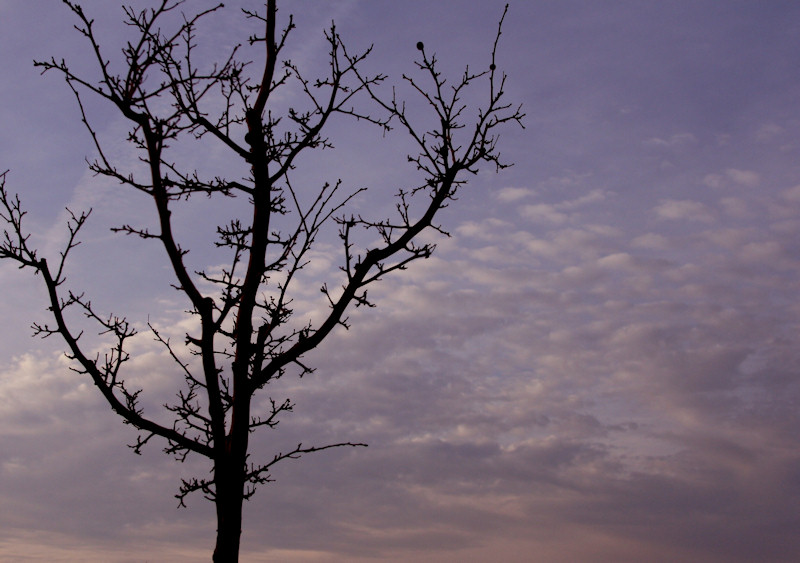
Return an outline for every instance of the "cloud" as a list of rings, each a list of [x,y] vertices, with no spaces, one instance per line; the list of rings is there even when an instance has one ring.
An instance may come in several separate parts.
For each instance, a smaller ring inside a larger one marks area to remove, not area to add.
[[[520,210],[520,214],[527,219],[533,222],[540,222],[547,224],[559,225],[565,223],[568,217],[565,213],[559,212],[555,206],[548,204],[531,204],[523,206]]]
[[[775,123],[771,122],[770,123],[766,123],[760,126],[756,132],[756,140],[763,143],[768,142],[785,133],[785,129]]]
[[[787,189],[780,192],[780,197],[785,200],[791,203],[800,203],[800,185]]]
[[[703,184],[709,187],[714,188],[722,188],[725,184],[725,176],[715,173],[704,175]]]
[[[741,248],[740,255],[743,260],[747,262],[768,262],[775,264],[783,257],[783,251],[781,245],[776,241],[765,241],[763,242],[752,242],[745,245]]]
[[[531,197],[537,192],[529,188],[513,187],[504,187],[497,192],[495,196],[499,202],[512,202]]]
[[[714,218],[707,206],[700,202],[689,200],[673,200],[662,200],[653,210],[659,218],[672,221],[709,222],[713,222]]]
[[[513,223],[496,218],[488,218],[480,221],[469,221],[461,223],[456,229],[456,233],[465,237],[489,240],[495,240],[502,235],[501,233],[515,227]]]
[[[587,194],[573,200],[565,201],[557,205],[559,209],[571,209],[587,205],[601,202],[607,199],[610,194],[606,191],[601,189],[595,189],[588,192]]]
[[[653,137],[646,140],[642,143],[647,147],[654,148],[673,148],[697,144],[697,138],[691,133],[686,132],[673,135],[665,139],[657,137]]]
[[[736,184],[748,187],[757,187],[760,183],[760,175],[756,172],[731,168],[728,168],[725,172],[729,179]]]
[[[718,189],[728,187],[732,184],[749,188],[757,187],[761,181],[761,175],[754,171],[744,170],[733,168],[728,168],[722,173],[713,173],[705,175],[703,179],[703,184],[714,189]]]
[[[604,268],[608,268],[617,269],[621,268],[626,269],[633,266],[633,260],[630,254],[622,252],[601,257],[597,262],[598,265]]]

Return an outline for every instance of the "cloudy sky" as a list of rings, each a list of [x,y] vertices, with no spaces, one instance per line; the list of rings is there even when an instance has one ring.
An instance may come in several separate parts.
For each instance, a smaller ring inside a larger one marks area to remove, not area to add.
[[[274,433],[256,438],[253,455],[267,458],[285,445],[348,440],[370,443],[368,448],[324,452],[285,464],[246,507],[242,558],[247,561],[533,562],[795,561],[800,553],[800,307],[796,298],[800,258],[800,8],[795,1],[512,1],[499,52],[499,66],[509,74],[508,98],[524,104],[526,130],[508,128],[501,140],[502,155],[517,165],[499,174],[487,169],[476,176],[441,218],[453,236],[438,241],[437,253],[373,289],[379,308],[355,313],[350,332],[339,331],[308,360],[319,369],[310,379],[284,379],[270,393],[298,404]],[[181,477],[209,471],[201,459],[176,464],[154,444],[137,457],[126,446],[136,434],[119,422],[89,383],[70,371],[57,341],[31,339],[30,322],[46,320],[44,293],[29,274],[5,263],[0,268],[0,559],[7,561],[193,561],[209,559],[215,528],[212,506],[198,495],[179,511],[174,497]],[[64,230],[64,207],[95,210],[69,274],[69,287],[86,292],[100,309],[123,314],[143,329],[148,319],[180,339],[184,301],[167,285],[166,264],[156,248],[108,232],[121,222],[152,220],[148,202],[88,173],[84,158],[95,154],[69,90],[56,75],[39,76],[32,59],[63,58],[90,77],[94,69],[67,9],[54,0],[0,0],[0,170],[10,169],[7,187],[21,194],[35,241],[44,253],[57,254]],[[376,45],[369,67],[386,70],[393,82],[412,70],[420,39],[455,78],[466,64],[485,66],[503,1],[403,1],[283,2],[281,16],[294,12],[298,27],[286,52],[311,74],[324,71],[323,29],[333,18],[348,46]],[[359,211],[383,213],[397,189],[412,183],[403,139],[340,119],[329,130],[337,149],[297,171],[298,183],[342,179],[351,187],[370,186]],[[145,331],[133,343],[129,378],[145,387],[144,405],[154,410],[170,399],[175,373],[164,353]],[[220,263],[203,242],[217,223],[219,207],[200,200],[175,219],[198,267]],[[260,2],[236,0],[197,38],[209,56],[217,56],[255,31],[237,10]],[[118,163],[135,165],[136,156],[123,143],[126,125],[108,106],[87,104],[94,124]],[[336,272],[336,242],[323,240],[297,302],[300,311],[314,311],[320,282]],[[116,2],[84,1],[113,59],[127,32]],[[222,155],[185,151],[185,157],[235,176]]]

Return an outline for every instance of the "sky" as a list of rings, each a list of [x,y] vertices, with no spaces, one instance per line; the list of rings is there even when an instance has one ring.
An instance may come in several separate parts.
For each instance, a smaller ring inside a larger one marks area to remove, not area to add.
[[[800,6],[796,2],[694,1],[512,0],[498,51],[498,67],[508,74],[507,99],[524,105],[525,127],[503,130],[499,149],[512,168],[480,170],[441,216],[450,238],[435,237],[437,252],[372,289],[378,308],[352,312],[352,330],[336,332],[307,359],[318,371],[305,379],[286,377],[268,393],[297,403],[275,432],[254,437],[252,454],[267,459],[282,447],[350,440],[370,447],[329,451],[283,463],[245,508],[242,561],[529,562],[795,561],[800,555],[800,307],[796,298],[800,251]],[[206,474],[210,467],[196,457],[178,464],[152,444],[138,457],[127,447],[137,436],[113,414],[90,383],[69,370],[60,342],[31,338],[30,323],[47,319],[45,293],[31,273],[0,263],[0,558],[4,561],[194,561],[210,559],[215,527],[212,505],[197,495],[177,509],[179,478]],[[0,0],[0,170],[10,169],[6,188],[20,194],[34,241],[45,255],[56,257],[65,232],[65,208],[94,210],[68,273],[68,284],[105,311],[124,315],[143,332],[132,342],[129,378],[144,387],[143,405],[155,413],[174,391],[176,370],[146,330],[147,319],[178,340],[188,327],[180,294],[169,288],[165,259],[154,246],[108,231],[123,222],[153,220],[148,201],[88,172],[94,149],[67,86],[55,75],[40,76],[32,59],[63,58],[88,77],[96,70],[66,8],[57,2]],[[349,48],[375,47],[366,67],[385,71],[394,85],[414,69],[417,40],[438,56],[447,75],[487,65],[503,1],[405,1],[280,2],[281,17],[294,12],[296,25],[286,53],[312,75],[326,70],[322,31],[333,20]],[[392,195],[415,179],[404,137],[339,118],[328,130],[336,149],[301,163],[294,175],[299,186],[340,179],[350,188],[369,187],[357,210],[381,216],[393,207]],[[193,248],[188,261],[200,267],[222,264],[208,243],[221,214],[236,211],[199,199],[175,216],[177,233]],[[214,58],[256,31],[238,10],[260,2],[236,0],[197,33],[201,54]],[[339,251],[334,238],[322,239],[296,299],[298,313],[312,315],[320,306],[319,282],[335,276]],[[91,120],[116,162],[135,168],[137,156],[124,144],[126,124],[111,108],[93,100],[86,105]],[[128,35],[116,2],[84,1],[112,61]],[[241,175],[218,147],[176,147],[182,160],[200,168]],[[430,116],[405,92],[422,125]],[[190,0],[192,10],[212,3]]]

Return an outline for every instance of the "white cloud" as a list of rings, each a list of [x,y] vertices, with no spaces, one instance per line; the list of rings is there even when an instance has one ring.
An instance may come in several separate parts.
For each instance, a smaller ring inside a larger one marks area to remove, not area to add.
[[[757,187],[760,183],[760,175],[753,171],[743,170],[732,168],[728,168],[725,172],[728,177],[736,184],[748,187]]]
[[[655,148],[669,148],[680,147],[689,145],[693,145],[697,143],[697,138],[691,133],[686,132],[675,134],[667,138],[653,137],[648,139],[643,142],[644,146]]]
[[[499,237],[504,237],[508,231],[514,228],[514,224],[511,222],[492,217],[477,221],[467,221],[459,224],[455,231],[458,234],[466,237],[484,240],[494,240]]]
[[[534,196],[536,192],[530,188],[512,187],[504,187],[497,192],[495,197],[502,202],[513,202]]]
[[[556,206],[560,209],[569,209],[603,201],[608,197],[609,193],[601,189],[595,189],[584,195],[574,200],[562,202]]]
[[[531,204],[523,206],[520,210],[520,214],[533,222],[540,222],[552,225],[559,225],[565,223],[569,217],[564,213],[558,211],[554,205],[546,204]]]
[[[688,200],[662,200],[654,209],[657,216],[662,219],[676,221],[711,222],[715,219],[705,204],[696,201]]]
[[[634,263],[633,258],[628,253],[620,252],[600,258],[597,262],[598,266],[603,268],[618,269],[627,269],[632,267]]]
[[[761,176],[757,172],[749,170],[743,170],[735,168],[727,168],[721,173],[711,173],[704,176],[702,182],[706,186],[716,189],[724,188],[733,185],[751,188],[759,186],[761,182]]]
[[[764,241],[760,242],[750,242],[742,247],[739,254],[742,259],[747,262],[769,262],[775,264],[781,259],[783,252],[781,245],[776,241]]]
[[[533,239],[528,241],[525,246],[529,252],[533,254],[548,257],[553,257],[557,256],[558,252],[557,246],[547,240],[537,239]]]

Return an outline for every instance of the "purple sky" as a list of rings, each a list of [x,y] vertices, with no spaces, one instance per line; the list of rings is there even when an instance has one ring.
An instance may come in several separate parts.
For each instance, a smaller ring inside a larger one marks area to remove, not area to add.
[[[796,561],[800,553],[800,360],[797,289],[800,249],[800,4],[787,1],[520,1],[512,2],[499,51],[499,66],[509,74],[508,99],[525,104],[527,129],[503,132],[501,153],[516,166],[497,175],[488,169],[475,176],[442,218],[453,237],[441,240],[434,257],[390,278],[373,291],[379,308],[352,314],[353,330],[338,332],[308,360],[319,369],[308,379],[285,378],[271,393],[298,403],[276,432],[256,438],[253,455],[266,458],[286,444],[367,441],[370,448],[325,452],[283,465],[245,508],[244,561],[529,562]],[[43,291],[29,275],[6,263],[0,267],[0,547],[2,561],[193,561],[209,559],[214,537],[213,506],[197,495],[180,511],[174,498],[181,477],[209,471],[200,459],[177,465],[154,442],[139,458],[124,445],[135,440],[90,384],[69,371],[58,342],[30,339],[30,322],[47,319]],[[40,76],[30,62],[55,56],[90,74],[94,69],[66,8],[57,2],[0,0],[0,170],[11,169],[6,186],[20,193],[37,243],[44,253],[56,254],[64,233],[64,207],[96,209],[68,276],[72,288],[85,290],[99,309],[125,315],[140,328],[149,320],[180,340],[185,302],[165,284],[166,263],[156,247],[109,233],[109,226],[152,219],[148,202],[88,173],[84,159],[94,151],[67,86],[55,75]],[[485,66],[503,1],[402,1],[283,2],[281,15],[295,12],[297,27],[287,53],[311,74],[325,69],[322,30],[333,18],[349,47],[376,46],[369,67],[387,70],[393,82],[412,69],[420,39],[455,78],[466,63]],[[337,147],[295,173],[299,185],[343,178],[349,187],[371,187],[359,210],[383,216],[396,189],[412,183],[403,138],[338,119],[329,132]],[[133,343],[129,378],[145,387],[144,406],[154,411],[172,396],[174,370],[162,349],[144,331]],[[200,200],[175,219],[198,267],[222,264],[204,245],[216,224],[217,205]],[[295,303],[297,312],[311,317],[321,308],[319,282],[335,274],[339,252],[334,241],[323,241]],[[236,0],[198,38],[214,56],[255,31],[235,9],[260,3]],[[136,165],[123,140],[127,125],[105,105],[90,103],[93,122],[118,163]],[[117,2],[83,1],[114,58],[125,32]],[[235,175],[221,152],[182,150],[182,160]]]

